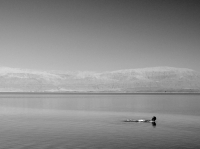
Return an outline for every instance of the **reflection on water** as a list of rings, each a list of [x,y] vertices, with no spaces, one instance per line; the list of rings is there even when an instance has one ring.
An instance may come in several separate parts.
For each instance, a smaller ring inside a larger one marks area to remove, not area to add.
[[[156,122],[152,122],[152,126],[155,127],[156,127]]]
[[[82,94],[0,94],[0,141],[1,147],[6,149],[11,148],[82,148],[136,148],[199,148],[200,144],[198,140],[200,136],[199,119],[200,113],[199,106],[200,104],[199,95],[120,95],[116,94],[110,95],[100,95],[96,94],[92,95]],[[158,118],[156,123],[126,123],[122,120],[129,119],[149,119],[154,115]]]
[[[24,110],[28,109],[47,110],[64,110],[95,111],[123,112],[130,112],[153,113],[158,113],[190,115],[195,115],[200,116],[199,103],[200,105],[199,95],[123,95],[125,94],[119,95],[100,95],[96,94],[92,95],[84,94],[42,94],[0,94],[0,106],[3,108],[12,108]]]

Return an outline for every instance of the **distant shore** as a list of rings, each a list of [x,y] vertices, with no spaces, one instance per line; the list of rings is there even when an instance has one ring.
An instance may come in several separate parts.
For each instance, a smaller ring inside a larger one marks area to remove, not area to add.
[[[0,92],[0,94],[119,94],[128,95],[132,94],[141,95],[139,94],[143,95],[141,94],[158,95],[162,95],[177,94],[200,94],[200,92],[81,92],[76,91],[72,92]]]

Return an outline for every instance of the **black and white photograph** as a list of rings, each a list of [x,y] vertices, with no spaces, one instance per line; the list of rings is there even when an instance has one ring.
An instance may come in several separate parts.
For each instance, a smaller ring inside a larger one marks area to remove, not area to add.
[[[0,149],[196,149],[200,148],[200,21],[200,0],[195,0],[0,0]]]

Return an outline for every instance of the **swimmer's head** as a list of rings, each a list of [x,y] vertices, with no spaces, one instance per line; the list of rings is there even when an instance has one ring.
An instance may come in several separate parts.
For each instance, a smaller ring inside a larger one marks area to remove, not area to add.
[[[156,117],[154,115],[152,118],[152,121],[156,121]]]

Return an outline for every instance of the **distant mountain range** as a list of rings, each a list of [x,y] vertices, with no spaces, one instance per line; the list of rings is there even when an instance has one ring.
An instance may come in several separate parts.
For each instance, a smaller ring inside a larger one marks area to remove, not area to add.
[[[99,73],[95,72],[72,72],[50,71],[40,71],[20,69],[16,68],[0,67],[0,92],[123,92],[127,93],[144,92],[200,92],[200,74],[194,70],[182,68],[164,67],[158,67],[138,69],[130,69]]]

